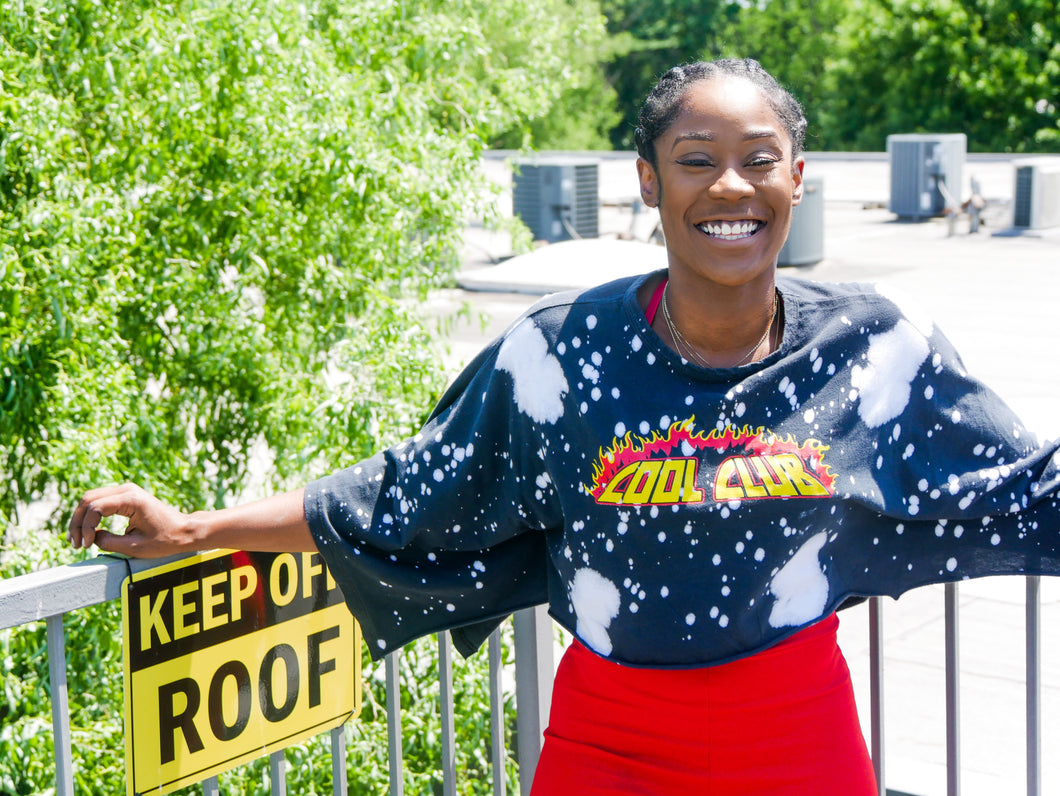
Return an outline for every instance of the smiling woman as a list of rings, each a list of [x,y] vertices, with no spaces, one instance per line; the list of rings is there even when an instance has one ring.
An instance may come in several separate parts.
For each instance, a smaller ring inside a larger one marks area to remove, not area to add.
[[[663,794],[868,796],[878,791],[856,713],[847,666],[836,643],[837,611],[851,597],[899,594],[920,585],[1000,573],[1060,574],[1060,460],[1055,442],[1041,445],[995,395],[968,375],[952,345],[931,321],[868,285],[830,285],[776,277],[776,262],[802,191],[802,117],[797,103],[751,60],[676,67],[649,96],[638,133],[640,185],[645,201],[658,207],[666,235],[668,268],[544,298],[479,355],[453,383],[419,433],[388,450],[280,498],[241,508],[185,516],[162,507],[141,489],[87,494],[69,528],[73,544],[91,543],[100,517],[116,512],[134,517],[126,536],[95,536],[107,550],[159,552],[179,546],[316,546],[326,561],[376,658],[443,627],[468,654],[508,612],[542,602],[575,639],[556,673],[551,716],[532,794],[592,796]]]

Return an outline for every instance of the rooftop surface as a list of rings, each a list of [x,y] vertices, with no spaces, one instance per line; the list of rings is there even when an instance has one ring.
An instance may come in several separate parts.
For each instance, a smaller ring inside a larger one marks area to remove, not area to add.
[[[956,344],[969,370],[997,390],[1041,437],[1060,437],[1060,228],[1019,235],[1000,234],[1010,229],[1015,170],[1010,156],[968,155],[963,172],[960,200],[969,198],[974,177],[985,200],[984,225],[972,235],[967,217],[904,223],[888,210],[891,168],[885,154],[807,153],[806,177],[820,179],[824,198],[824,259],[816,264],[782,269],[784,273],[815,280],[882,282],[917,299]],[[601,239],[543,246],[530,255],[512,257],[510,236],[472,225],[467,232],[464,270],[458,278],[459,289],[439,293],[435,300],[439,312],[466,303],[487,322],[457,326],[451,337],[451,368],[464,363],[543,293],[603,283],[622,274],[648,271],[665,265],[664,250],[647,242],[656,221],[654,211],[633,212],[638,190],[633,154],[590,155],[599,160]],[[961,715],[961,792],[967,796],[1025,793],[1024,579],[995,578],[960,585]],[[943,587],[929,587],[884,604],[886,787],[917,796],[946,795]],[[1060,792],[1060,739],[1060,578],[1042,582],[1042,698],[1043,794]],[[851,667],[865,731],[869,737],[868,610],[860,607],[841,612],[840,640]],[[497,203],[502,215],[511,214],[510,168],[502,153],[486,159],[486,171],[503,189]]]

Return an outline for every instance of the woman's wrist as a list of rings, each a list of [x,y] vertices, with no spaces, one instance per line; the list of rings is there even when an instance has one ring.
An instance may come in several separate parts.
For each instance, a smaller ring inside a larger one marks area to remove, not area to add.
[[[178,530],[178,544],[189,552],[197,552],[231,546],[224,542],[218,529],[218,516],[223,510],[201,510],[182,515],[182,521]]]

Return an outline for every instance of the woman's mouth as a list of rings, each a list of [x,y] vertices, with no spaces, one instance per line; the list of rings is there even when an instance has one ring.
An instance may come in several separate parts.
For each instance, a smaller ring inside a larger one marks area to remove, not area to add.
[[[754,234],[763,226],[762,222],[755,220],[743,220],[745,221],[705,222],[697,225],[698,229],[710,237],[725,240],[738,240],[750,237]]]

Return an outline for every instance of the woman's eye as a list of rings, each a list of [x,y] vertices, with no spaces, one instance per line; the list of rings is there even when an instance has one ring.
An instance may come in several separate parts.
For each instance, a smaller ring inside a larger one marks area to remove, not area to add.
[[[749,161],[749,165],[755,167],[769,166],[775,164],[776,159],[770,156],[760,156],[753,158]]]
[[[689,158],[683,158],[678,160],[677,163],[682,166],[701,167],[708,167],[712,165],[712,162],[706,158],[691,157]]]

